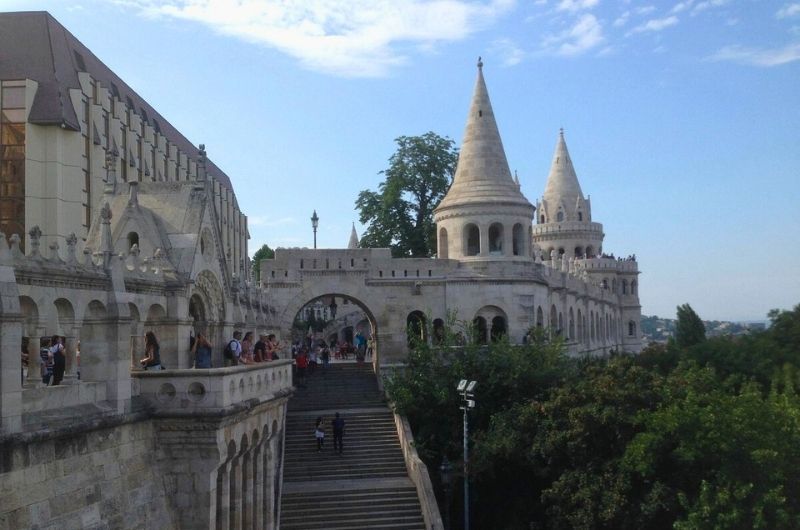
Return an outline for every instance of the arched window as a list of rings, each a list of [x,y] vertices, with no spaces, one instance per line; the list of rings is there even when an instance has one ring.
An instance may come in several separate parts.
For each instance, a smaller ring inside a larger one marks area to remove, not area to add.
[[[433,334],[432,339],[434,344],[443,344],[445,337],[445,327],[443,319],[438,318],[433,321]]]
[[[568,336],[569,340],[575,340],[575,330],[574,313],[572,308],[569,309]]]
[[[628,335],[632,337],[636,335],[636,325],[635,321],[629,321],[628,326]]]
[[[557,329],[557,311],[555,305],[552,305],[550,310],[550,314],[549,325],[551,329],[551,331],[556,331]]]
[[[512,233],[512,250],[514,256],[519,256],[524,255],[525,251],[525,245],[523,233],[523,226],[518,223],[513,226]]]
[[[446,228],[440,228],[439,232],[438,245],[438,257],[442,259],[448,259],[448,234]]]
[[[503,225],[499,223],[493,223],[489,228],[489,255],[503,255]]]
[[[481,316],[477,316],[473,321],[475,342],[478,344],[487,344],[488,340],[487,325],[486,319]]]
[[[557,213],[557,222],[561,222],[564,221],[564,213],[563,211],[559,209],[559,210]]]
[[[427,328],[425,315],[420,311],[412,311],[407,317],[407,343],[410,348],[417,344],[427,342]]]
[[[630,288],[631,286],[631,295],[637,295],[637,289],[638,285],[636,280],[632,280],[631,283]]]
[[[579,211],[578,214],[578,221],[583,221],[583,213]]]
[[[564,327],[563,326],[563,315],[560,311],[558,314],[558,324],[557,331],[558,335],[562,335]]]
[[[623,279],[622,282],[622,294],[624,295],[628,294],[628,283],[627,279]]]
[[[609,286],[609,283],[607,278],[604,278],[602,281],[602,285],[603,289],[608,290]]]
[[[542,328],[544,323],[543,311],[541,306],[540,305],[537,309],[536,318],[536,325],[538,328]]]
[[[496,316],[492,319],[491,330],[491,340],[495,342],[499,341],[507,332],[506,321],[504,317],[500,316]]]
[[[480,233],[478,227],[474,224],[468,224],[465,228],[465,235],[464,233],[465,241],[465,250],[464,254],[467,256],[477,256],[480,252]]]
[[[585,252],[585,257],[588,258],[593,258],[594,256],[594,252],[593,247],[589,246],[587,246]]]
[[[583,248],[579,246],[574,248],[574,254],[575,258],[582,258],[583,256]]]
[[[564,255],[565,253],[565,249],[563,248],[559,248],[558,251],[558,256],[560,257]]]
[[[129,232],[127,236],[128,248],[129,250],[135,245],[139,246],[139,237],[138,233],[134,232]]]
[[[543,224],[545,223],[545,217],[546,216],[542,215],[540,217],[540,223]]]

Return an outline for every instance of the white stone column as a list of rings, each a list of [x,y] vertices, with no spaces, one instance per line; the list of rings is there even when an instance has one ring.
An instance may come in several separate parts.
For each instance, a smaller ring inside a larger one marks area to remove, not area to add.
[[[45,337],[45,328],[37,326],[35,336],[29,337],[28,350],[28,371],[27,384],[35,386],[40,385],[42,380],[42,363],[40,355],[41,345],[41,339]]]
[[[264,470],[263,447],[264,445],[263,440],[253,450],[253,497],[254,501],[253,514],[253,523],[252,527],[255,529],[263,529],[265,524],[264,481]]]
[[[237,455],[232,459],[229,478],[230,478],[230,506],[229,510],[230,518],[230,530],[242,530],[242,476],[241,455]]]
[[[77,383],[77,369],[76,352],[79,340],[77,334],[77,329],[71,326],[63,330],[67,335],[65,339],[64,352],[66,359],[66,366],[63,384],[73,384]]]
[[[253,458],[252,460],[253,452],[251,447],[242,456],[242,463],[241,467],[242,473],[242,528],[249,530],[253,528],[253,511],[254,505],[253,501],[254,497],[253,484],[254,486]]]
[[[484,257],[489,255],[489,238],[488,234],[489,230],[488,226],[483,224],[478,225],[479,231],[480,250],[478,255]]]
[[[217,475],[216,506],[216,530],[229,530],[230,526],[230,462],[225,462],[218,468]]]

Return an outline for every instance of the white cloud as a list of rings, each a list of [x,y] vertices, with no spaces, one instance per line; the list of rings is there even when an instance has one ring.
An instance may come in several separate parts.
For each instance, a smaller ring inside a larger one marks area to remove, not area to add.
[[[788,45],[782,48],[772,49],[765,49],[749,48],[736,45],[724,47],[710,57],[709,60],[720,61],[730,61],[750,65],[764,67],[771,67],[785,64],[800,60],[800,43]]]
[[[776,17],[780,19],[792,17],[800,15],[800,3],[794,3],[790,4],[786,4],[776,13]]]
[[[720,7],[728,3],[730,0],[706,0],[698,3],[693,7],[692,14],[694,15],[700,12],[711,8]]]
[[[684,11],[690,8],[693,4],[695,0],[687,0],[676,3],[673,7],[670,12],[676,14]]]
[[[643,15],[648,14],[656,10],[655,6],[651,5],[646,5],[648,6],[641,6],[636,8],[635,10],[636,14],[641,15]]]
[[[613,25],[615,27],[621,27],[625,25],[628,21],[630,17],[630,11],[624,11],[618,18],[614,20]]]
[[[519,64],[524,59],[525,55],[524,51],[517,46],[514,42],[506,38],[502,38],[492,42],[490,51],[494,54],[500,57],[502,66],[510,67]]]
[[[599,3],[599,0],[561,0],[556,7],[556,11],[561,11],[576,12],[593,8]]]
[[[147,16],[185,19],[206,25],[218,33],[274,48],[296,58],[309,69],[343,76],[370,77],[386,75],[391,68],[404,64],[408,59],[397,47],[404,44],[423,45],[460,40],[488,26],[498,17],[513,7],[516,0],[487,0],[480,2],[456,0],[319,0],[312,2],[301,0],[286,0],[279,2],[263,0],[115,0],[118,4],[137,9]]]
[[[595,47],[604,42],[602,26],[595,16],[590,14],[583,14],[572,27],[556,35],[552,35],[545,38],[544,43],[545,48],[559,55],[572,56],[581,54]]]
[[[628,34],[647,32],[657,32],[675,25],[679,22],[679,18],[673,15],[671,16],[659,19],[652,19],[632,29]]]

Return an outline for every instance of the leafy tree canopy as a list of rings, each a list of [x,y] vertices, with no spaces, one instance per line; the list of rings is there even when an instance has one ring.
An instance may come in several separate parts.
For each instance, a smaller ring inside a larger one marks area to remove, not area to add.
[[[266,243],[261,248],[257,250],[253,256],[252,263],[252,274],[256,281],[260,281],[260,264],[261,260],[266,259],[274,259],[274,250],[270,248]]]
[[[406,369],[387,379],[386,388],[400,412],[409,418],[421,458],[427,463],[434,485],[439,488],[437,468],[445,455],[460,469],[461,415],[455,384],[462,378],[477,380],[476,407],[470,413],[470,476],[474,527],[514,529],[547,528],[679,529],[800,528],[800,484],[795,475],[800,462],[800,330],[800,304],[791,311],[770,312],[771,328],[747,337],[715,337],[685,346],[674,344],[651,346],[639,355],[615,354],[605,358],[573,358],[562,354],[561,344],[538,340],[521,347],[503,341],[481,348],[446,339],[438,345],[419,344],[410,355]],[[460,480],[455,480],[450,513],[457,528],[460,517]]]
[[[358,211],[360,222],[368,226],[359,240],[362,247],[390,247],[394,257],[430,257],[436,253],[436,235],[433,220],[433,211],[447,192],[457,163],[458,153],[453,140],[429,132],[421,136],[402,136],[396,139],[397,150],[389,160],[389,168],[381,172],[386,178],[380,183],[378,191],[364,190],[360,192],[355,204]]]
[[[688,303],[677,307],[677,314],[676,333],[675,338],[678,346],[684,348],[699,344],[705,340],[705,327],[701,319]]]

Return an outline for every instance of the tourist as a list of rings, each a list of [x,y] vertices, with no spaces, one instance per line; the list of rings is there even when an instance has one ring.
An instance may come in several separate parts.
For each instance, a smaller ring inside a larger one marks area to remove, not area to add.
[[[53,358],[49,347],[40,347],[41,373],[42,381],[45,385],[49,385],[51,381],[53,373]]]
[[[325,345],[321,350],[320,357],[322,361],[323,365],[323,372],[327,371],[330,365],[330,349]]]
[[[298,379],[298,386],[305,387],[306,370],[308,366],[308,358],[306,353],[305,348],[301,348],[298,354],[296,359],[296,363]]]
[[[140,363],[145,370],[161,370],[162,368],[160,357],[160,347],[155,335],[152,331],[148,331],[145,335],[145,357],[140,360]]]
[[[317,345],[313,345],[309,352],[309,359],[308,357],[309,365],[309,370],[308,368],[309,375],[313,375],[316,369],[318,362],[318,351],[319,347]]]
[[[322,451],[324,444],[324,438],[325,436],[323,428],[323,417],[318,417],[316,421],[315,428],[315,436],[317,444],[317,451],[320,452]]]
[[[366,340],[363,334],[359,331],[355,335],[356,356],[358,363],[363,362],[366,354]]]
[[[367,358],[371,359],[374,351],[375,340],[374,337],[370,337],[367,343],[367,347],[366,356]]]
[[[53,362],[53,377],[52,386],[56,386],[60,384],[63,379],[66,366],[66,359],[64,346],[61,337],[54,335],[51,340],[50,355]]]
[[[242,348],[240,343],[241,335],[241,331],[234,331],[232,339],[227,344],[223,354],[224,360],[224,366],[235,366],[239,363],[242,351]]]
[[[212,348],[204,333],[198,333],[192,348],[192,352],[194,359],[194,368],[199,369],[207,369],[212,367],[211,359],[212,353]]]
[[[248,331],[245,335],[241,342],[241,364],[254,364],[253,347],[253,340],[252,342],[253,332]]]
[[[275,334],[269,334],[267,344],[267,360],[270,361],[279,359],[278,350],[282,347],[280,343],[277,339]]]
[[[338,451],[339,454],[342,454],[343,450],[343,438],[345,430],[345,420],[341,417],[339,412],[335,412],[335,418],[333,424],[334,452]]]
[[[259,335],[259,340],[255,343],[253,351],[254,359],[257,362],[262,362],[267,360],[267,339],[266,335]]]

